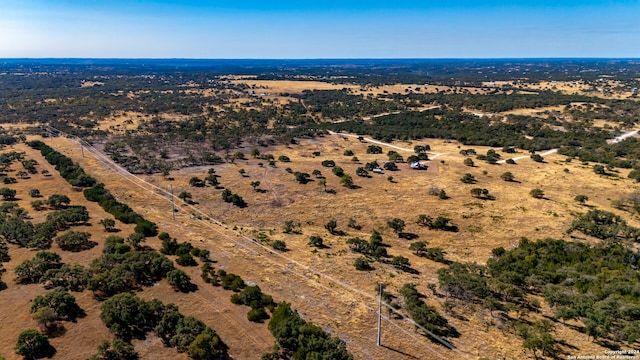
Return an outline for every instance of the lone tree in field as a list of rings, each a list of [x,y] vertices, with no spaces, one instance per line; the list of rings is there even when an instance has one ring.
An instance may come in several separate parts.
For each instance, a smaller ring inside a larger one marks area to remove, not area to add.
[[[349,175],[346,174],[341,177],[340,183],[344,186],[348,188],[353,188],[354,184],[352,177]]]
[[[256,190],[257,192],[257,189],[260,185],[261,184],[260,181],[252,181],[250,184],[255,192]]]
[[[530,195],[534,198],[535,198],[539,199],[544,198],[544,193],[541,189],[537,188],[530,190]]]
[[[323,247],[323,241],[322,237],[314,235],[310,237],[310,240],[308,244],[309,246],[318,247]]]
[[[465,163],[463,164],[470,167],[474,167],[474,163],[472,159],[470,158],[465,158],[463,162]]]
[[[100,226],[101,225],[103,225],[105,231],[108,232],[112,232],[115,228],[116,223],[114,219],[108,218],[106,218],[99,221]]]
[[[508,172],[504,172],[500,177],[503,181],[512,182],[513,182],[515,178],[514,177],[512,173],[507,171]]]
[[[0,188],[0,196],[4,197],[3,198],[3,200],[15,200],[16,190],[8,188]]]
[[[394,219],[388,221],[387,224],[396,234],[400,234],[404,229],[405,227],[405,223],[402,219],[398,218],[394,218]]]
[[[415,255],[420,256],[424,256],[427,250],[428,243],[425,241],[420,241],[412,243],[409,247],[409,250],[413,251]]]
[[[330,232],[329,233],[333,235],[337,235],[338,233],[336,229],[337,229],[337,222],[335,219],[331,219],[326,225],[325,223],[325,229]]]
[[[478,182],[477,181],[473,175],[469,173],[467,173],[460,179],[462,183],[468,184],[472,184],[476,182]]]
[[[575,197],[574,200],[579,203],[582,204],[587,203],[585,202],[589,200],[588,196],[580,194]]]
[[[326,185],[327,186],[326,180],[321,180],[318,182],[318,186],[322,186],[324,191],[324,192],[328,192],[327,191]]]
[[[192,198],[192,197],[191,193],[184,191],[177,196],[186,203],[190,202]]]
[[[541,155],[537,154],[533,154],[530,156],[533,161],[537,162],[542,163],[544,162],[544,158]]]

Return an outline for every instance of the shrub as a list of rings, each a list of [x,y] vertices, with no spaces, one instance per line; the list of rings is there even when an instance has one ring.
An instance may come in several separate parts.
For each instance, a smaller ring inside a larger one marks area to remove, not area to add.
[[[193,257],[189,254],[182,254],[176,259],[176,263],[182,266],[195,266],[198,264],[197,263]]]
[[[373,269],[367,260],[363,257],[359,257],[354,261],[354,265],[356,269],[356,270],[363,271],[368,271]]]
[[[97,243],[89,240],[91,236],[91,234],[87,232],[83,232],[75,231],[71,230],[60,236],[56,238],[56,242],[62,250],[68,251],[77,252],[90,249],[96,246]]]
[[[285,242],[281,240],[277,240],[272,243],[273,250],[274,249],[278,251],[286,251],[287,249],[287,247]]]

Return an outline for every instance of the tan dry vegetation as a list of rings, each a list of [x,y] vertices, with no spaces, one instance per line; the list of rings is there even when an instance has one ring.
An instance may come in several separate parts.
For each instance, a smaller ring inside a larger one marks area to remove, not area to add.
[[[243,196],[250,206],[242,210],[222,202],[219,189],[188,187],[188,180],[193,174],[204,178],[207,168],[190,168],[172,173],[173,182],[156,175],[143,178],[164,188],[173,186],[176,194],[184,190],[192,193],[198,209],[249,236],[263,232],[271,238],[285,240],[290,250],[284,259],[244,249],[233,243],[233,233],[199,221],[189,214],[194,211],[183,205],[179,208],[177,225],[169,220],[170,203],[132,188],[127,182],[117,178],[92,158],[80,158],[77,149],[66,139],[55,139],[52,144],[78,160],[91,174],[95,175],[131,206],[180,239],[189,239],[211,250],[214,258],[230,270],[259,285],[278,300],[290,300],[303,316],[339,334],[358,358],[389,358],[390,353],[373,345],[371,336],[375,323],[370,298],[362,304],[362,296],[310,275],[302,279],[294,275],[301,268],[292,261],[297,261],[373,297],[375,284],[379,282],[390,283],[393,292],[406,282],[418,283],[420,292],[430,294],[425,285],[437,282],[436,270],[443,265],[414,256],[408,249],[409,241],[400,239],[387,228],[386,221],[394,217],[403,218],[407,224],[406,231],[416,234],[432,246],[443,247],[449,260],[485,262],[493,247],[515,247],[521,237],[536,239],[548,237],[571,239],[564,234],[573,219],[571,212],[583,212],[588,209],[572,200],[578,194],[588,195],[590,205],[620,214],[610,206],[610,201],[635,190],[623,169],[619,178],[596,176],[590,167],[577,162],[565,163],[560,155],[549,155],[544,165],[524,158],[515,165],[490,165],[477,160],[474,168],[464,167],[459,149],[468,147],[441,140],[394,144],[409,149],[418,144],[429,143],[435,152],[445,153],[430,163],[431,171],[411,171],[406,164],[400,164],[401,171],[361,178],[354,175],[356,167],[375,159],[382,163],[386,155],[365,155],[367,144],[354,139],[336,135],[314,140],[303,140],[300,145],[262,149],[263,152],[290,156],[291,163],[278,163],[277,168],[271,168],[263,160],[249,159],[216,167],[222,185]],[[463,336],[452,341],[462,353],[471,356],[522,356],[521,341],[516,337],[492,328],[484,332],[483,320],[460,306],[455,311],[463,313],[468,322],[446,316]],[[372,229],[380,229],[391,254],[407,256],[420,275],[405,274],[385,264],[375,263],[376,270],[368,273],[355,272],[352,264],[357,255],[350,252],[344,242],[350,237],[359,236],[368,239]],[[422,358],[430,343],[426,338],[416,342],[401,333],[390,332],[385,340],[387,344],[410,355]],[[413,223],[419,213],[450,216],[461,232],[453,233],[426,230]],[[602,349],[584,336],[557,323],[559,338],[587,353],[602,353]],[[295,183],[293,175],[284,171],[286,167],[309,173],[318,168],[326,176],[329,189],[336,189],[337,195],[324,193],[316,180],[305,185]],[[325,159],[332,159],[353,177],[360,189],[347,189],[339,185],[339,179],[319,163]],[[497,198],[493,201],[476,200],[468,192],[473,187],[487,188]],[[282,225],[288,219],[302,224],[303,235],[282,234]],[[349,236],[330,236],[322,226],[332,218]],[[307,244],[310,235],[320,235],[330,247],[313,252]],[[442,201],[426,193],[431,185],[444,189],[452,199]],[[458,179],[469,171],[479,180],[475,185],[462,184]],[[528,195],[532,188],[543,188],[546,199],[533,199]],[[341,153],[346,149],[354,151],[362,164],[355,164]],[[345,228],[350,216],[364,227],[361,231]],[[518,182],[508,183],[501,180],[499,175],[510,170]],[[259,180],[265,193],[254,192],[248,183]],[[442,300],[429,296],[425,301],[441,309]],[[595,243],[595,239],[579,236],[574,240]],[[488,148],[474,147],[479,154],[487,152]],[[395,183],[386,181],[387,175],[393,175]],[[313,151],[321,151],[321,157],[312,157]],[[239,175],[239,168],[247,172],[246,178]],[[318,283],[309,282],[308,278],[317,278]],[[637,226],[637,218],[629,221]],[[406,157],[411,153],[399,151]]]
[[[104,85],[104,82],[96,81],[82,81],[81,86],[81,88],[87,88]]]

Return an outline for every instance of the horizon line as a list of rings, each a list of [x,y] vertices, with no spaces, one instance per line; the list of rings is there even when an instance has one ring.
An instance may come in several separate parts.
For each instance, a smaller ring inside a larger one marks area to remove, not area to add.
[[[252,57],[242,58],[210,57],[197,57],[0,57],[0,60],[96,60],[183,60],[192,61],[215,60],[260,60],[283,61],[310,60],[640,60],[640,57],[581,57],[559,56],[553,56],[549,57],[329,57],[323,58],[319,57],[309,58],[266,58]]]

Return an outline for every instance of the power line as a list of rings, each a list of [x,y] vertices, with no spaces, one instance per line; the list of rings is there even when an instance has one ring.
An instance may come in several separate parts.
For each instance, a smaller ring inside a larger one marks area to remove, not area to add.
[[[250,246],[254,246],[271,254],[281,258],[318,276],[340,286],[351,293],[359,295],[374,301],[374,297],[352,286],[314,269],[263,245],[252,238],[246,236],[234,230],[228,229],[224,224],[205,213],[199,209],[189,204],[184,204],[190,209],[204,216],[205,219],[223,228],[228,232],[232,232],[236,237],[248,241],[248,244],[237,241],[232,238],[218,228],[213,227],[211,223],[202,220],[197,218],[193,219],[200,222],[231,241],[235,244],[244,248],[250,251],[257,251]],[[75,136],[70,136],[61,131],[50,126],[46,126],[58,134],[62,134],[71,139],[78,139],[74,141],[84,144],[88,151],[94,155],[101,162],[140,188],[156,195],[165,197],[168,196],[174,198],[173,194],[165,189],[150,183],[124,169],[87,142]],[[406,315],[401,313],[389,305],[385,303],[384,306],[401,317],[401,318],[418,328],[449,349],[464,357],[469,357],[469,355],[464,353],[452,345],[448,342],[414,321]],[[445,356],[434,350],[414,335],[391,320],[388,315],[384,318],[391,324],[410,337],[417,341],[424,347],[439,357],[444,359]],[[267,260],[278,265],[302,278],[306,280],[316,280],[306,276],[302,273],[289,268],[267,257],[263,254],[257,253]],[[337,290],[314,281],[315,284],[320,286],[335,293]],[[376,312],[373,308],[367,305],[363,305],[370,310]],[[147,188],[152,188],[156,190],[155,192]]]

